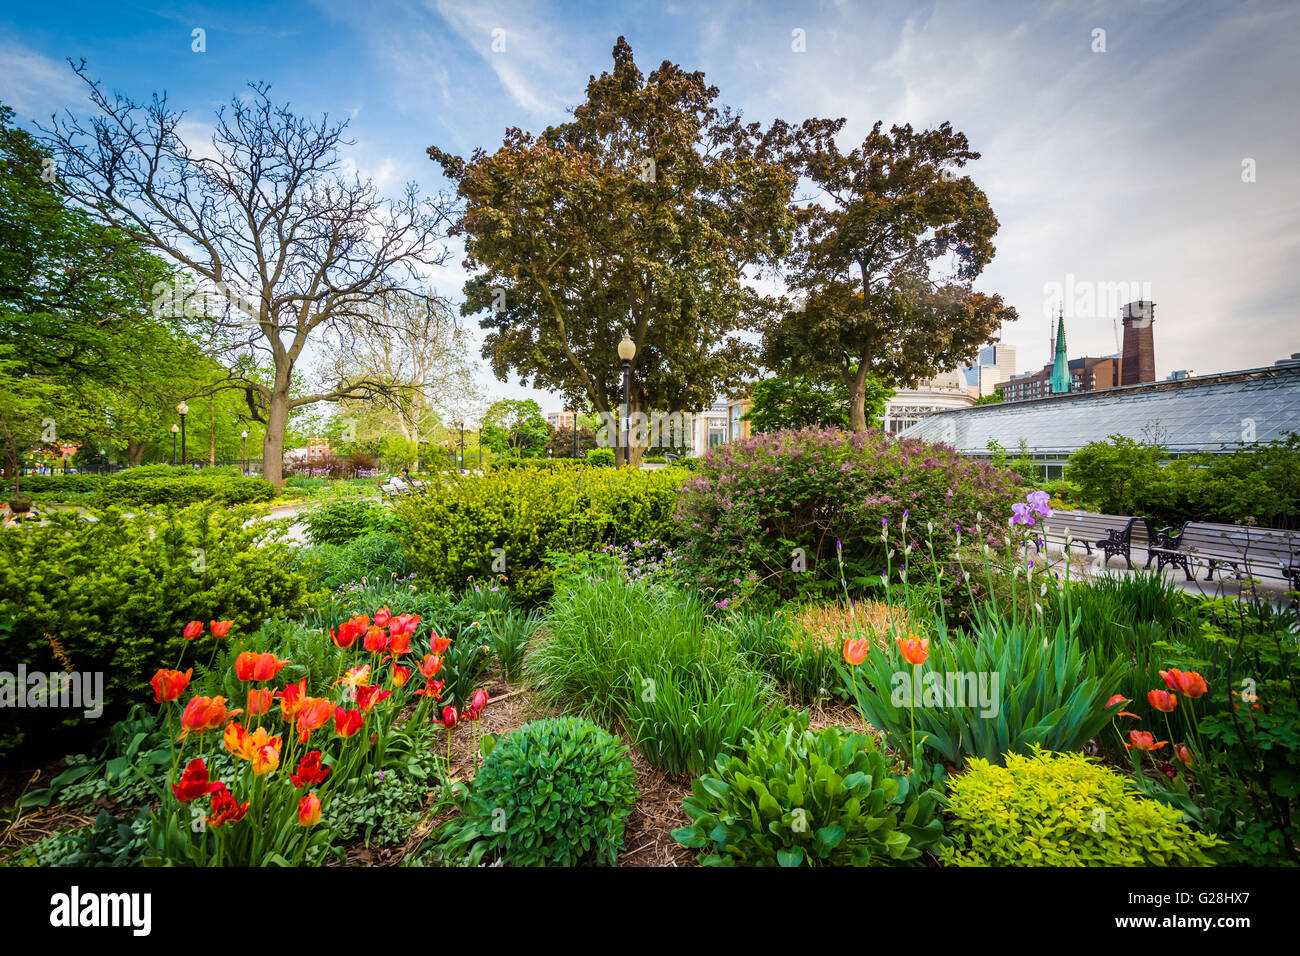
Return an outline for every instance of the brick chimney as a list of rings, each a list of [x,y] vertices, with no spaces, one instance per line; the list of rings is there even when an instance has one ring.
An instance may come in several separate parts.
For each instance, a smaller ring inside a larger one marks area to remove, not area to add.
[[[1153,333],[1154,302],[1140,300],[1126,304],[1123,308],[1123,341],[1121,365],[1121,385],[1131,385],[1155,381]]]

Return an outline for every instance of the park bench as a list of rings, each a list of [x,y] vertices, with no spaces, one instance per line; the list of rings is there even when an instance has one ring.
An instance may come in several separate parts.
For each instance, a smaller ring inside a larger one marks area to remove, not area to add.
[[[1133,566],[1131,552],[1133,545],[1144,546],[1150,538],[1150,525],[1144,517],[1097,514],[1073,511],[1056,510],[1043,522],[1047,530],[1043,538],[1063,544],[1067,532],[1073,544],[1082,544],[1090,556],[1095,547],[1103,552],[1102,567],[1106,566],[1113,556],[1123,556],[1130,570]],[[1035,535],[1035,545],[1041,554],[1043,545]]]
[[[1215,572],[1225,566],[1230,567],[1239,576],[1243,570],[1248,577],[1279,579],[1289,581],[1293,588],[1300,588],[1300,532],[1227,524],[1187,521],[1177,532],[1171,527],[1157,531],[1149,548],[1147,568],[1153,559],[1161,571],[1167,566],[1182,568],[1188,581],[1195,579],[1190,566],[1192,561],[1205,562],[1207,569],[1206,581],[1213,580]]]

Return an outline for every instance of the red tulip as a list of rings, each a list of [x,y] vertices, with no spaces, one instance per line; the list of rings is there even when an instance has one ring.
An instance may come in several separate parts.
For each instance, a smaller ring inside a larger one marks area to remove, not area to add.
[[[335,707],[335,726],[336,734],[342,738],[352,738],[360,729],[364,720],[364,714],[359,710],[346,710],[341,707]]]
[[[489,696],[485,689],[479,688],[473,694],[471,700],[471,706],[476,710],[480,711],[485,707],[489,700]]]
[[[192,676],[192,667],[183,673],[175,670],[159,669],[151,680],[155,693],[155,703],[169,702],[178,698],[185,690]]]
[[[233,623],[232,619],[225,621],[210,621],[209,625],[211,632],[215,638],[220,639],[225,638]]]
[[[250,802],[239,804],[223,783],[218,791],[214,791],[211,804],[212,815],[206,821],[214,827],[237,822],[242,819],[249,809]]]
[[[173,792],[177,800],[183,803],[188,803],[198,798],[214,792],[223,787],[222,783],[209,781],[208,771],[203,760],[199,758],[192,759],[183,774],[179,783],[172,786]]]
[[[443,708],[442,717],[440,721],[447,729],[451,729],[458,721],[458,710],[453,706],[449,705]]]
[[[403,633],[393,635],[390,641],[388,649],[391,655],[395,658],[408,653],[411,639],[409,634]]]
[[[298,816],[298,824],[302,826],[312,826],[319,822],[322,816],[320,800],[314,792],[305,796],[299,801],[297,810]]]
[[[426,679],[431,679],[438,673],[442,666],[442,658],[429,654],[422,659],[418,666],[421,673]]]
[[[1119,693],[1110,698],[1105,706],[1108,708],[1124,703],[1128,703],[1128,699]]]
[[[394,665],[392,669],[392,679],[394,686],[399,687],[405,686],[412,672],[410,668]]]
[[[928,639],[918,639],[913,635],[909,634],[908,639],[896,638],[896,642],[900,652],[907,662],[914,665],[922,665],[928,657]]]
[[[438,636],[436,632],[431,635],[430,646],[432,654],[436,656],[440,656],[445,653],[451,642],[450,639]]]
[[[1160,675],[1165,681],[1169,691],[1180,693],[1190,698],[1198,698],[1208,692],[1208,687],[1203,677],[1197,672],[1184,672],[1177,669],[1172,669],[1168,671],[1159,671]]]
[[[1173,712],[1177,705],[1177,697],[1165,691],[1159,690],[1152,690],[1147,694],[1149,704],[1155,709],[1165,713],[1169,713]]]
[[[367,685],[356,688],[356,702],[359,708],[364,713],[368,713],[375,705],[390,697],[393,691],[380,689],[377,685]]]
[[[444,681],[430,681],[425,687],[415,691],[415,694],[432,698],[436,698],[440,696],[444,687]]]
[[[304,788],[323,783],[330,773],[330,768],[322,768],[320,751],[310,751],[300,761],[296,773],[291,775],[291,779],[295,788]]]
[[[242,681],[267,681],[272,679],[291,661],[278,659],[273,653],[257,653],[249,651],[244,651],[237,656],[234,667],[237,678]]]
[[[199,621],[191,621],[184,629],[183,636],[188,641],[192,641],[202,634],[204,625]]]
[[[852,666],[858,666],[865,660],[870,648],[870,642],[865,639],[854,640],[850,638],[846,638],[844,643],[843,654],[846,662]]]
[[[390,610],[386,607],[377,610],[374,620],[375,625],[381,628],[387,626],[392,617]]]
[[[277,694],[280,700],[282,718],[288,723],[293,724],[302,708],[309,698],[307,696],[307,680],[304,676],[298,683],[288,685]]]
[[[1184,744],[1179,744],[1175,749],[1175,754],[1178,760],[1186,766],[1191,766],[1195,761],[1195,757],[1188,747]]]
[[[366,626],[362,624],[362,618],[354,618],[341,624],[337,636],[331,628],[329,633],[332,641],[342,649],[347,649],[355,642],[358,637],[366,631]]]

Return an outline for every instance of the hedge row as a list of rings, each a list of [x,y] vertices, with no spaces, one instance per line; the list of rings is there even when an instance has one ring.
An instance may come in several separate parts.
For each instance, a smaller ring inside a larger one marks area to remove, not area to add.
[[[245,476],[234,466],[195,471],[189,468],[158,465],[140,467],[109,475],[36,475],[22,477],[20,486],[23,492],[50,500],[75,497],[79,503],[99,506],[122,505],[183,505],[211,501],[227,505],[246,504],[269,501],[277,495],[275,487],[261,478]]]

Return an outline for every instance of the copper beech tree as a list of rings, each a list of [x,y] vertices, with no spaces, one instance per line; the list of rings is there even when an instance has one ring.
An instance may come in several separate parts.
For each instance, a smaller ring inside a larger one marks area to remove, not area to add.
[[[477,149],[468,161],[432,146],[428,152],[458,188],[465,209],[453,231],[464,236],[471,279],[465,286],[464,314],[485,313],[483,354],[500,379],[515,371],[524,381],[562,393],[571,406],[608,414],[621,409],[621,367],[616,349],[626,330],[636,345],[630,406],[634,413],[695,411],[741,383],[753,367],[754,351],[733,333],[757,325],[759,297],[745,282],[744,270],[772,263],[786,250],[793,220],[788,204],[796,178],[759,129],[714,105],[719,90],[667,61],[645,78],[625,40],[620,37],[613,51],[614,70],[589,79],[586,101],[574,109],[572,121],[533,134],[511,128],[495,153]]]
[[[186,142],[181,113],[170,109],[164,94],[143,105],[107,92],[86,75],[84,61],[73,69],[87,85],[95,113],[85,122],[69,114],[42,132],[57,160],[59,180],[71,196],[115,222],[212,292],[198,315],[210,322],[213,341],[223,352],[236,354],[231,383],[245,392],[250,417],[266,425],[263,447],[264,477],[280,483],[285,429],[292,410],[317,403],[384,394],[392,383],[362,375],[308,382],[299,366],[309,343],[330,336],[347,339],[355,327],[383,324],[385,311],[375,306],[403,289],[421,291],[421,268],[446,261],[445,230],[451,219],[445,201],[422,198],[411,183],[395,201],[382,198],[371,181],[343,175],[340,153],[347,123],[306,119],[270,101],[268,84],[256,83],[217,113],[210,142]],[[264,376],[239,371],[266,368]]]
[[[765,364],[791,374],[836,376],[848,387],[851,429],[866,431],[865,397],[869,375],[897,387],[908,387],[936,371],[970,361],[1003,323],[1015,320],[1017,313],[998,296],[975,292],[971,285],[994,255],[993,237],[999,224],[983,191],[959,169],[980,156],[969,149],[967,138],[946,124],[916,133],[910,125],[894,126],[887,135],[878,121],[859,147],[843,154],[834,141],[846,120],[812,119],[793,129],[777,124],[772,139],[797,159],[801,176],[821,193],[797,211],[798,235],[787,262],[785,278],[799,305],[786,308],[767,329],[764,341]]]

